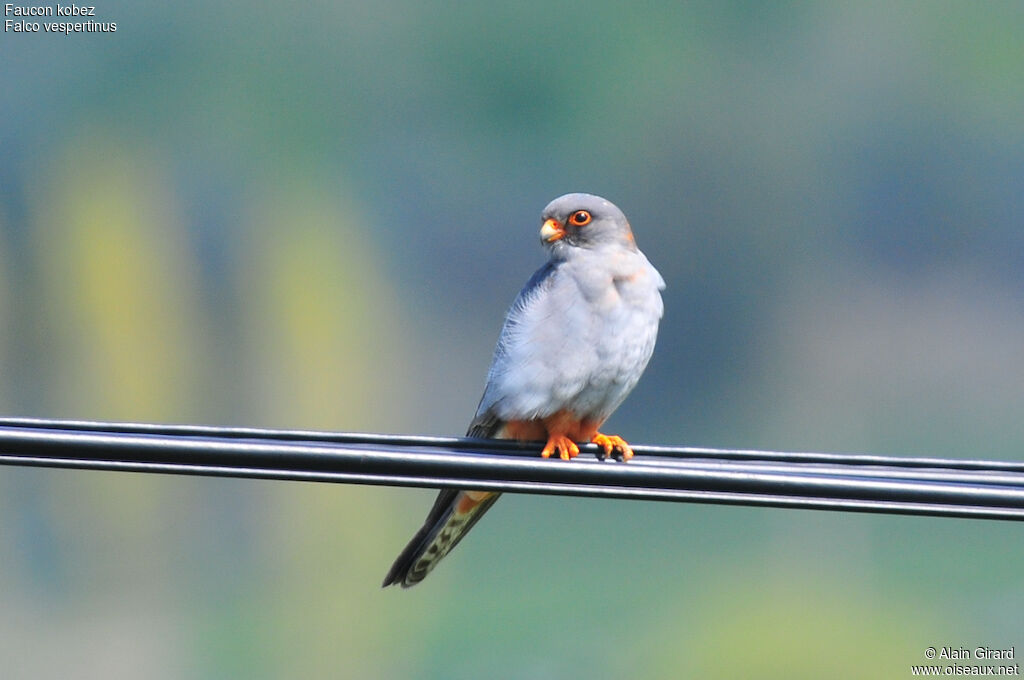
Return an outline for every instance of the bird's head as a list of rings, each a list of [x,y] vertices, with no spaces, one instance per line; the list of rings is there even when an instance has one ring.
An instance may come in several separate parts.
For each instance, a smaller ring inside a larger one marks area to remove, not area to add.
[[[567,248],[595,248],[612,245],[619,245],[632,249],[636,248],[630,225],[621,210],[609,201],[596,195],[581,193],[571,193],[555,199],[542,212],[542,224],[540,235],[543,245],[556,253]]]

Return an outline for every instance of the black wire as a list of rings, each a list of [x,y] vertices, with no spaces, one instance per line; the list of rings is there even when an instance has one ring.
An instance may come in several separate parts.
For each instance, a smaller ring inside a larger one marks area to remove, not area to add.
[[[439,437],[416,435],[390,435],[367,433],[342,433],[311,430],[291,430],[194,425],[88,421],[0,417],[0,427],[70,430],[75,431],[190,436],[232,439],[255,439],[360,444],[386,444],[507,453],[534,456],[537,448],[505,440],[476,440],[467,438]],[[907,457],[832,453],[790,452],[692,447],[634,446],[634,452],[648,455],[685,458],[710,458],[720,460],[794,462],[803,463],[833,463],[848,465],[938,468],[954,470],[1004,471],[1024,473],[1024,461]],[[596,453],[598,447],[589,445],[580,449]]]
[[[427,487],[455,487],[515,492],[924,515],[1024,520],[1024,464],[1014,462],[770,452],[635,446],[637,456],[626,465],[583,455],[571,462],[542,460],[537,455],[539,446],[484,440],[192,426],[0,418],[0,464],[87,469]]]

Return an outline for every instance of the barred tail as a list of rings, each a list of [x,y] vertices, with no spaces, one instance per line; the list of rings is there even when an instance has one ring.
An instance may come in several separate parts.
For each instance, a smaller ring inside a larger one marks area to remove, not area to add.
[[[490,492],[464,491],[445,489],[440,492],[435,503],[424,524],[397,558],[384,580],[383,588],[396,583],[407,588],[419,583],[444,556],[453,549],[464,536],[500,496],[500,493]]]
[[[449,553],[501,495],[496,492],[466,491],[442,489],[423,525],[396,559],[384,580],[383,588],[396,583],[407,589],[422,581],[436,564]],[[467,431],[467,437],[484,438],[503,438],[506,434],[504,430],[505,423],[486,410],[474,418]]]

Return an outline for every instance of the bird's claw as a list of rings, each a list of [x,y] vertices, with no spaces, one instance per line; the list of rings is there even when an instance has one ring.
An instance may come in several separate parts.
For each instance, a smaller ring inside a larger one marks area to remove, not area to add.
[[[557,453],[562,460],[569,460],[575,457],[579,454],[579,449],[575,442],[563,435],[551,435],[541,453],[542,457],[546,458],[550,457],[553,453]]]
[[[598,445],[603,451],[603,455],[599,452],[599,457],[603,459],[610,456],[626,461],[632,458],[634,454],[627,442],[620,437],[615,435],[608,435],[597,433],[592,437],[591,442]]]

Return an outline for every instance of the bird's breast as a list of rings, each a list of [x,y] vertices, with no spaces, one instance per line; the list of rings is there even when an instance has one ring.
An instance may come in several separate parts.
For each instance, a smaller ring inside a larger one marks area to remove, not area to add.
[[[552,275],[546,286],[519,308],[506,326],[483,404],[505,421],[544,418],[563,409],[582,418],[605,419],[620,403],[638,381],[652,353],[662,310],[661,277],[642,255],[633,252],[601,258],[583,258],[563,263]]]
[[[644,257],[624,259],[615,266],[592,268],[576,276],[580,289],[579,303],[584,312],[576,316],[573,332],[575,350],[570,349],[560,358],[557,370],[564,378],[555,385],[554,401],[582,416],[607,417],[621,402],[638,381],[652,353],[663,308],[660,294],[661,278]]]

